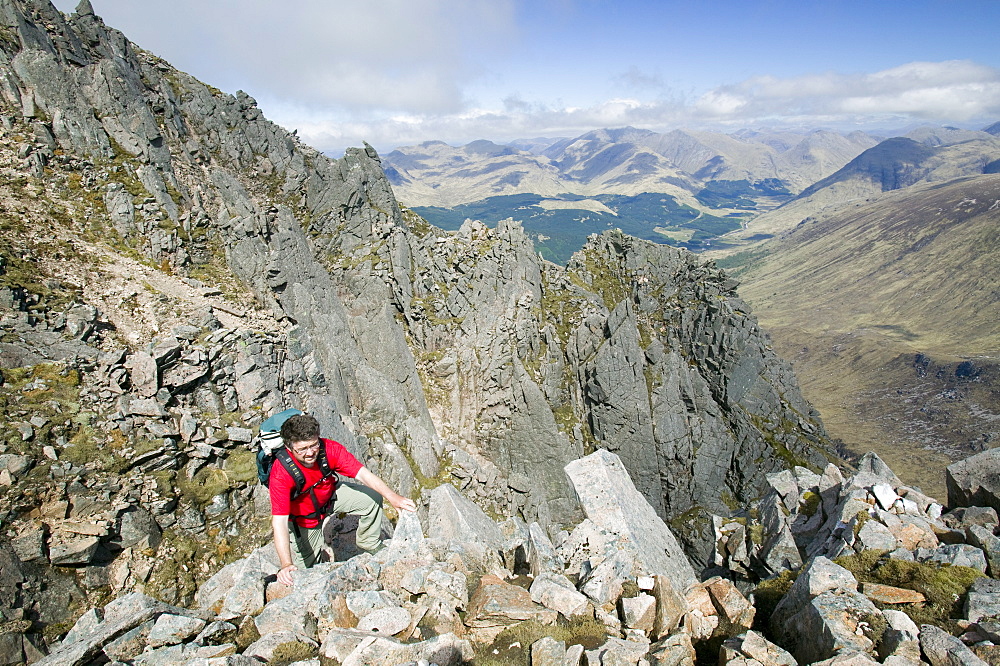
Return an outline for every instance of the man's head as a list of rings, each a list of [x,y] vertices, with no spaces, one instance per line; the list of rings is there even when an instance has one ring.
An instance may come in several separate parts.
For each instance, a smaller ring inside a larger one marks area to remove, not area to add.
[[[300,414],[288,418],[283,424],[280,431],[283,442],[295,458],[304,464],[311,467],[315,463],[318,453],[320,444],[319,439],[320,429],[318,421],[312,416],[307,414]]]

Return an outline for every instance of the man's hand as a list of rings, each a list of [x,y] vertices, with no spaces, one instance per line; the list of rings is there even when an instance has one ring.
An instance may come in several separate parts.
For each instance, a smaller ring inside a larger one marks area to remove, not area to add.
[[[297,571],[297,567],[293,564],[290,564],[283,567],[278,571],[277,576],[278,582],[287,586],[292,586],[293,584],[292,572]]]
[[[416,504],[412,499],[396,494],[394,498],[389,498],[390,504],[398,510],[412,512],[416,512]]]

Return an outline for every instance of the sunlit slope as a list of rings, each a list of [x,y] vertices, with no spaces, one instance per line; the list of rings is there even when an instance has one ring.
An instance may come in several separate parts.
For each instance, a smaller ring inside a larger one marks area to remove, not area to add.
[[[793,362],[805,394],[819,409],[831,434],[858,451],[874,449],[926,490],[943,490],[943,466],[971,451],[1000,443],[1000,244],[1000,175],[986,175],[901,190],[798,226],[785,237],[765,245],[766,253],[741,274],[741,294],[750,301],[781,355]]]

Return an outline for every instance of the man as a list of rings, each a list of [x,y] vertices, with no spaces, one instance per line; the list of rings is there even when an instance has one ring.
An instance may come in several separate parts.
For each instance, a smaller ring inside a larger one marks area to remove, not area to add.
[[[288,418],[281,426],[280,435],[292,461],[304,475],[302,490],[297,496],[295,481],[279,460],[272,465],[268,484],[272,510],[272,529],[275,546],[281,567],[277,575],[278,581],[286,585],[292,585],[292,572],[315,565],[324,548],[323,521],[331,513],[348,513],[359,517],[356,541],[359,548],[373,553],[383,548],[380,539],[383,497],[397,510],[416,511],[415,502],[395,492],[381,479],[366,468],[338,442],[319,438],[319,422],[311,415],[299,414]],[[320,447],[324,447],[329,469],[340,475],[356,479],[366,487],[336,483],[336,475],[325,477],[320,460]]]

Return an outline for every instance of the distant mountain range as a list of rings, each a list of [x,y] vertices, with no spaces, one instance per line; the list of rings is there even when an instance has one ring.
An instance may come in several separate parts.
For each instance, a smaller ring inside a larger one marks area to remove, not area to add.
[[[903,136],[882,139],[860,132],[845,134],[822,130],[804,133],[741,130],[733,134],[679,130],[662,133],[628,127],[592,131],[575,138],[532,138],[501,145],[482,139],[457,148],[437,140],[394,150],[381,159],[399,200],[432,223],[446,229],[458,229],[466,219],[478,219],[491,226],[508,217],[520,220],[542,256],[563,264],[585,241],[588,235],[615,227],[640,238],[700,251],[730,252],[781,233],[833,206],[917,184],[1000,171],[1000,126],[1000,122],[980,131],[943,127],[920,127]]]
[[[1000,172],[1000,122],[983,131],[958,130],[953,128],[921,128],[901,137],[890,138],[863,152],[837,171],[806,188],[793,199],[755,219],[743,229],[735,231],[728,239],[731,243],[741,238],[747,239],[780,233],[819,215],[835,214],[843,203],[859,203],[886,192],[924,183],[942,183],[956,178]]]
[[[564,262],[589,234],[614,226],[639,237],[702,250],[721,234],[741,228],[749,217],[783,203],[812,184],[832,174],[879,140],[859,131],[847,135],[821,130],[806,134],[743,131],[734,135],[678,130],[666,133],[630,128],[596,130],[570,139],[533,139],[502,146],[482,139],[457,148],[438,141],[397,149],[383,156],[383,165],[400,201],[440,227],[454,230],[469,216],[491,224],[508,217],[521,220],[542,254]]]

